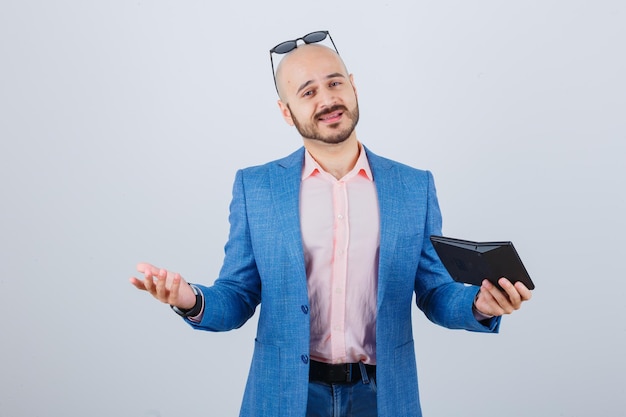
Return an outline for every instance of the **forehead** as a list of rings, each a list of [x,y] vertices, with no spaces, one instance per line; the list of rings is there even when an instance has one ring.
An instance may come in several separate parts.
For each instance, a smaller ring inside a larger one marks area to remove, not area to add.
[[[276,77],[279,84],[284,88],[291,89],[288,87],[298,86],[307,81],[315,81],[319,79],[324,78],[331,74],[339,73],[348,76],[346,68],[342,60],[335,51],[322,45],[301,45],[293,51],[285,56],[278,66],[276,73]]]

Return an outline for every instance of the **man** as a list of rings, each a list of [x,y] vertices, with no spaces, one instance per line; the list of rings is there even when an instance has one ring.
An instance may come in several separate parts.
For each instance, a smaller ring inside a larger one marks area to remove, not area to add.
[[[220,274],[213,286],[190,285],[179,275],[145,263],[137,266],[145,279],[130,278],[134,286],[171,305],[194,328],[212,331],[225,331],[242,326],[261,304],[253,359],[241,409],[241,416],[371,416],[390,417],[421,416],[411,320],[412,294],[416,295],[417,304],[430,320],[442,326],[481,332],[497,332],[501,316],[519,308],[522,302],[531,299],[531,292],[521,283],[512,284],[503,277],[499,282],[504,291],[485,281],[480,289],[453,282],[439,260],[428,238],[441,232],[441,220],[432,174],[375,155],[359,142],[354,129],[360,119],[355,82],[336,51],[318,43],[330,35],[326,32],[316,32],[278,45],[271,52],[286,53],[275,74],[281,114],[287,123],[296,127],[305,146],[286,158],[236,172],[230,211],[230,233]]]

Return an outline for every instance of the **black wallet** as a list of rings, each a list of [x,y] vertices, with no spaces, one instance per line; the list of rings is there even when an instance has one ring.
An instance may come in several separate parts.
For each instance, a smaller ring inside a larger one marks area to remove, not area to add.
[[[434,235],[430,239],[442,263],[455,281],[480,286],[483,280],[487,279],[499,288],[497,281],[503,276],[513,283],[520,281],[532,291],[535,287],[512,242],[508,241],[496,242],[476,242]]]

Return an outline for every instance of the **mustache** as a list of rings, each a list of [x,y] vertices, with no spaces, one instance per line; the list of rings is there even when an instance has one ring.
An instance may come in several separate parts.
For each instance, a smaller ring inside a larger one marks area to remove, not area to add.
[[[321,111],[315,115],[315,118],[318,119],[328,114],[330,114],[334,112],[339,111],[349,112],[346,106],[338,104],[331,107]]]

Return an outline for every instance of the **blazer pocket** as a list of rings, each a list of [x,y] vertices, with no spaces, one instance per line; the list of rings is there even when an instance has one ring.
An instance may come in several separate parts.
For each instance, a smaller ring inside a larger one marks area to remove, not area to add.
[[[414,415],[415,411],[419,409],[420,405],[417,382],[417,374],[414,344],[414,339],[396,348],[394,362],[395,369],[399,370],[395,375],[395,380],[394,403],[398,405],[398,409],[396,415]]]
[[[280,401],[281,386],[280,381],[281,381],[279,368],[280,348],[276,346],[262,343],[255,339],[255,344],[251,367],[246,388],[244,407],[253,404],[256,409],[256,414],[250,415],[268,415],[269,410],[273,410],[280,409],[280,404],[276,404]]]

